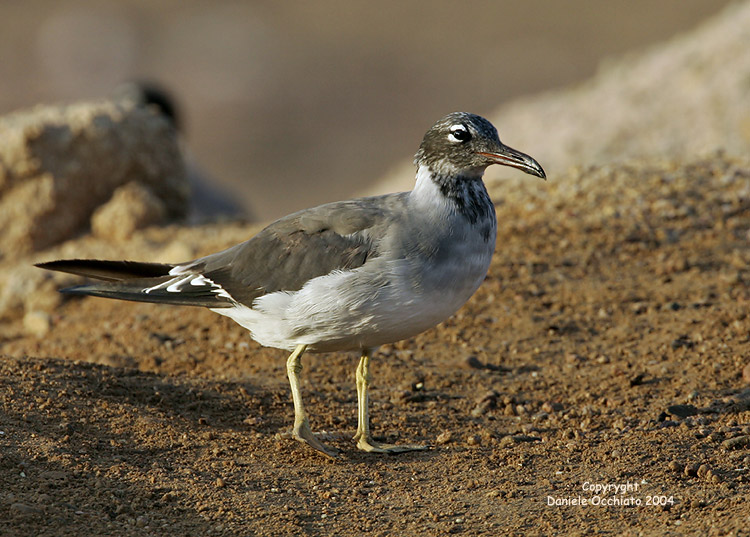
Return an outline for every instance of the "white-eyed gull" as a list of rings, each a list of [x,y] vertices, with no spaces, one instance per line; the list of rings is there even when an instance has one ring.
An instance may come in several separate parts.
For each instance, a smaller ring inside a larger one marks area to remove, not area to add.
[[[293,213],[271,224],[249,240],[219,253],[177,265],[123,261],[63,260],[38,264],[43,268],[81,275],[105,281],[62,290],[71,293],[129,300],[207,307],[240,323],[261,345],[293,351],[286,362],[295,410],[293,437],[332,457],[336,452],[319,441],[312,432],[302,401],[299,380],[303,352],[360,351],[361,357],[356,373],[358,408],[357,447],[363,451],[386,453],[423,449],[423,446],[398,446],[377,443],[370,434],[368,408],[369,364],[372,351],[379,346],[412,337],[448,318],[470,298],[485,278],[494,251],[497,225],[495,211],[481,178],[490,164],[511,166],[545,179],[544,170],[533,158],[502,144],[492,123],[470,113],[449,113],[428,130],[414,159],[418,169],[413,191],[331,203]]]

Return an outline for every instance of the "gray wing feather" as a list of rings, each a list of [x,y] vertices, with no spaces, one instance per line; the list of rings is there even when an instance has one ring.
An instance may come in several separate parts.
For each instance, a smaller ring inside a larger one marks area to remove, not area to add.
[[[380,254],[379,247],[388,219],[396,206],[403,206],[405,194],[401,193],[328,204],[298,212],[278,220],[247,241],[222,252],[208,256],[182,266],[186,272],[198,272],[220,285],[236,301],[250,305],[254,299],[267,293],[299,290],[309,280],[337,270],[349,270],[362,266],[367,260]]]

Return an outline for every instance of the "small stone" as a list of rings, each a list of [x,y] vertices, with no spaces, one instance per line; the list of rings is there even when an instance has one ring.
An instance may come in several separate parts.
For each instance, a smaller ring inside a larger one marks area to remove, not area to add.
[[[699,469],[698,465],[694,463],[690,463],[685,466],[684,473],[687,477],[688,476],[694,477],[698,475],[698,471]]]
[[[744,382],[748,384],[750,384],[750,363],[749,363],[743,368],[742,373],[742,377]]]
[[[544,412],[550,413],[562,411],[564,407],[561,403],[557,402],[548,402],[543,403],[542,408]]]
[[[175,499],[177,496],[175,493],[170,491],[163,494],[160,500],[163,503],[167,503]]]
[[[225,480],[222,478],[220,477],[216,479],[215,484],[216,488],[224,488],[226,485]]]
[[[702,478],[707,476],[706,475],[710,472],[710,467],[706,464],[702,464],[697,470],[697,476]]]
[[[243,420],[243,423],[250,426],[255,426],[260,425],[263,421],[264,420],[260,417],[254,416],[249,416]]]
[[[477,446],[481,445],[481,437],[478,435],[471,435],[469,436],[468,436],[466,441],[467,445],[472,446]]]
[[[742,435],[736,437],[727,439],[722,442],[722,447],[727,450],[740,449],[747,447],[750,447],[750,435]]]
[[[451,441],[452,437],[452,432],[450,431],[444,431],[438,435],[436,439],[436,444],[441,445],[447,444],[447,443]]]
[[[499,445],[502,448],[507,448],[511,447],[516,444],[511,436],[505,436],[500,440]]]
[[[142,528],[148,525],[149,520],[148,519],[145,515],[141,515],[136,518],[135,524],[138,528]]]
[[[674,472],[681,473],[684,471],[684,467],[679,463],[676,461],[671,461],[669,464],[669,469]]]
[[[473,417],[478,417],[497,407],[497,402],[499,394],[495,390],[490,390],[483,395],[483,396],[479,398],[477,402],[477,406],[470,412]]]

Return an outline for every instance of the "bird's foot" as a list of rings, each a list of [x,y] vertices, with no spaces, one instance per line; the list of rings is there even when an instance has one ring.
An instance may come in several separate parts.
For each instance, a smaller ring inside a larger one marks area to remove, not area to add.
[[[383,444],[375,441],[370,437],[365,435],[353,438],[357,441],[357,448],[363,451],[374,453],[399,453],[413,451],[420,451],[429,449],[429,446],[419,445],[405,445]]]
[[[293,428],[292,433],[293,438],[308,445],[319,452],[329,457],[334,458],[338,456],[338,451],[334,448],[328,446],[322,443],[311,430],[308,422],[306,421],[301,424]]]

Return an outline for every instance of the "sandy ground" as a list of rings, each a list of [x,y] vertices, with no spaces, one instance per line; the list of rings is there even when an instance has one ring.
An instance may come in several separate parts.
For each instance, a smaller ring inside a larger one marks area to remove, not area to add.
[[[373,363],[372,422],[375,435],[391,442],[431,444],[432,450],[385,457],[358,452],[349,438],[356,428],[355,355],[343,354],[305,356],[302,387],[314,429],[329,432],[329,442],[342,450],[337,460],[327,459],[285,436],[292,422],[292,406],[284,369],[285,352],[258,347],[240,327],[207,311],[90,299],[69,300],[55,312],[53,330],[43,339],[6,333],[0,343],[0,533],[4,535],[360,535],[523,535],[572,534],[635,535],[750,535],[750,333],[749,300],[750,164],[718,156],[684,165],[653,163],[587,170],[546,183],[529,181],[492,187],[500,224],[497,251],[486,282],[465,307],[444,324],[413,339],[383,347]],[[595,490],[604,485],[625,485],[624,490]]]

